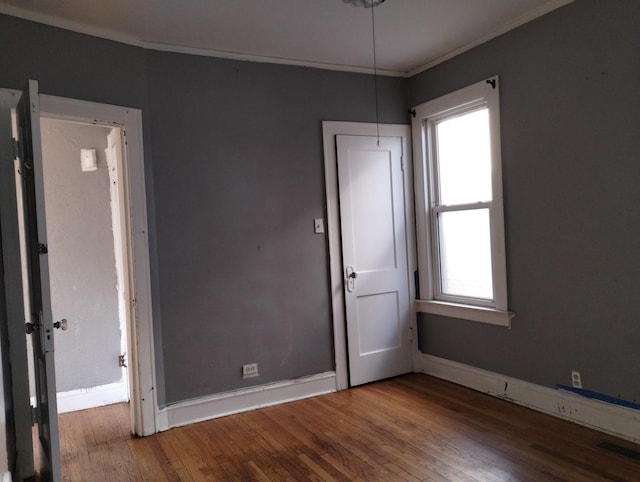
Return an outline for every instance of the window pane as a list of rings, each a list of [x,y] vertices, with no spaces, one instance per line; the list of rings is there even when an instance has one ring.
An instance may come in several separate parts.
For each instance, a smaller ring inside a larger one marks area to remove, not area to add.
[[[441,212],[438,216],[438,223],[440,258],[441,284],[442,294],[477,298],[493,300],[493,293],[492,272],[490,238],[490,227],[489,208],[472,210]]]
[[[436,128],[437,146],[437,156],[439,175],[440,205],[453,205],[492,200],[491,177],[491,164],[488,109],[485,108],[443,121],[437,124]]]

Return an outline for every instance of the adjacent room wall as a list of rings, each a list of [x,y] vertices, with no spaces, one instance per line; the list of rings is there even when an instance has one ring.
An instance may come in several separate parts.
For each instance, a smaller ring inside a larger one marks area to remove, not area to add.
[[[640,115],[640,3],[634,0],[579,0],[553,12],[410,79],[409,103],[413,106],[498,73],[501,84],[501,125],[507,252],[509,307],[516,313],[511,329],[423,314],[420,323],[420,345],[423,352],[550,387],[570,383],[571,370],[580,370],[584,388],[636,402],[640,401],[640,349],[640,257],[637,250],[640,245]]]
[[[58,392],[90,388],[119,381],[122,377],[122,371],[118,364],[121,335],[118,309],[116,268],[110,203],[109,176],[105,152],[109,128],[47,119],[41,120],[49,260],[53,320],[68,319],[68,330],[55,330],[55,348],[56,383]],[[80,149],[96,149],[98,170],[85,172],[80,169]]]

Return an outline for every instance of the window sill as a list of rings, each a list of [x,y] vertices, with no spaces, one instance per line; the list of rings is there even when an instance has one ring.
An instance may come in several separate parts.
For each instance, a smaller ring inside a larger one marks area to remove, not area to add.
[[[428,300],[416,300],[416,311],[420,312],[473,321],[507,327],[511,328],[511,319],[516,315],[512,312],[499,310],[490,308],[438,301]]]

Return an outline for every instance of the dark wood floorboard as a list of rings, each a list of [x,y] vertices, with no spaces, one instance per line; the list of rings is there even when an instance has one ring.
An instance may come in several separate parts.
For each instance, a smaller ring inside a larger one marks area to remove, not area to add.
[[[312,480],[413,481],[640,481],[640,463],[596,447],[599,442],[608,441],[640,452],[640,446],[576,425],[425,375],[411,374],[340,392],[230,416],[174,429],[144,439],[129,435],[128,405],[122,404],[60,415],[62,461],[64,481],[200,481],[226,480],[291,481]]]

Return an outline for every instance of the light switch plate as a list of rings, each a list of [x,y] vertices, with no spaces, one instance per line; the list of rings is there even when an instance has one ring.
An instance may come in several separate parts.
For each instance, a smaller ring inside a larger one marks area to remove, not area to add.
[[[314,232],[317,234],[322,234],[325,232],[324,227],[324,222],[323,218],[315,218],[314,221]]]

